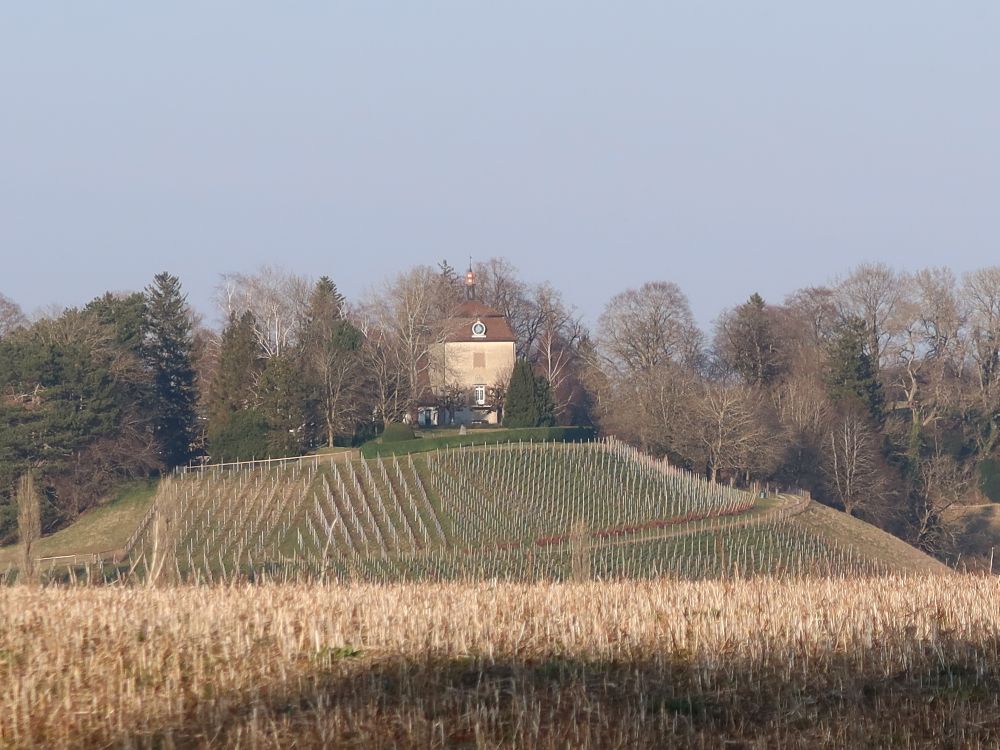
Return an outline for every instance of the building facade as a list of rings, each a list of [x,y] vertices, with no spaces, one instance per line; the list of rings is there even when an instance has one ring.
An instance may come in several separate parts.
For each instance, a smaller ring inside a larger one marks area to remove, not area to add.
[[[457,307],[447,324],[443,343],[434,345],[430,352],[430,395],[418,409],[417,422],[423,426],[438,426],[484,424],[498,424],[502,418],[497,397],[507,386],[514,366],[516,355],[516,339],[508,321],[502,314],[478,301],[475,292],[475,277],[470,269],[466,279],[466,300]]]

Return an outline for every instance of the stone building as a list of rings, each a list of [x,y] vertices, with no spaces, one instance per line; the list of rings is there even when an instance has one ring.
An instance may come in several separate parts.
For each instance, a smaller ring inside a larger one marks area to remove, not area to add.
[[[431,348],[430,395],[418,410],[418,423],[423,426],[442,425],[498,424],[502,417],[496,405],[497,388],[505,390],[515,363],[516,339],[508,321],[502,314],[479,301],[476,294],[475,275],[470,269],[466,276],[466,298],[453,312],[446,324],[444,341]]]

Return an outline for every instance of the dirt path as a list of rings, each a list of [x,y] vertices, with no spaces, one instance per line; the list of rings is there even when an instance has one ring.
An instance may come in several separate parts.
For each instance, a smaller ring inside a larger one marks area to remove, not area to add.
[[[652,541],[680,537],[703,531],[717,531],[746,525],[751,522],[757,523],[787,518],[805,512],[811,502],[808,498],[789,495],[777,495],[756,502],[753,508],[747,512],[729,516],[715,516],[672,527],[641,530],[635,533],[593,543],[590,548],[605,548],[632,544],[638,541]]]

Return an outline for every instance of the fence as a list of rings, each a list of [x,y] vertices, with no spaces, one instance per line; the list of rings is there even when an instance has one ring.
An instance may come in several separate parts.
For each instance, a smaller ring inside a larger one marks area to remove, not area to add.
[[[348,462],[362,457],[359,450],[351,449],[328,454],[279,458],[254,459],[243,461],[198,464],[175,468],[173,473],[178,476],[190,473],[199,473],[211,470],[221,470],[228,469],[237,471],[245,469],[268,468],[293,464],[305,465],[312,464],[317,467],[320,462]]]

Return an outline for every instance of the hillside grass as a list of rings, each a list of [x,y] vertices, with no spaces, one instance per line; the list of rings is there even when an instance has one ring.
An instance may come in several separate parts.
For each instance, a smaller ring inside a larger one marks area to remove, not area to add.
[[[948,566],[889,533],[840,511],[812,501],[805,512],[794,517],[796,523],[843,546],[855,549],[862,555],[885,566],[889,570],[906,574],[949,574],[954,572]]]
[[[123,546],[149,508],[155,494],[157,485],[157,480],[138,480],[126,484],[106,503],[86,512],[73,524],[41,539],[36,546],[38,558],[103,552],[117,549]],[[20,550],[18,544],[0,548],[0,565],[15,565],[19,562]]]

